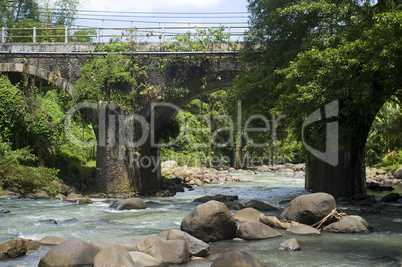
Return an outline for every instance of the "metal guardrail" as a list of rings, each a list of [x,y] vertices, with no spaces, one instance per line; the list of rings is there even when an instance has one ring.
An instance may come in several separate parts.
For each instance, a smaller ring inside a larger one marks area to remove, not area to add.
[[[228,34],[228,41],[230,41],[230,37],[237,36],[237,37],[245,35],[250,26],[200,26],[202,27],[194,26],[170,26],[168,27],[123,27],[112,27],[102,28],[98,27],[78,28],[69,27],[61,28],[5,28],[3,27],[1,31],[1,37],[2,43],[5,43],[13,38],[32,39],[32,43],[37,43],[38,38],[64,38],[65,43],[69,43],[69,38],[84,37],[94,38],[97,43],[101,42],[101,38],[108,37],[106,38],[117,37],[129,41],[139,37],[154,38],[158,38],[161,42],[166,42],[166,37],[173,37],[183,35],[188,33],[192,36],[202,35],[208,37],[209,33],[201,34],[197,31],[201,30],[225,28],[223,34]],[[80,31],[83,30],[94,30],[97,34],[79,35],[71,34],[71,32]],[[20,36],[11,34],[7,37],[6,33],[11,33],[14,31],[25,31],[32,32],[32,35],[24,35]],[[56,32],[56,34],[52,34],[38,35],[38,31]],[[117,34],[101,34],[105,31],[121,31]],[[243,28],[242,32],[236,31]],[[64,30],[64,34],[60,33]]]

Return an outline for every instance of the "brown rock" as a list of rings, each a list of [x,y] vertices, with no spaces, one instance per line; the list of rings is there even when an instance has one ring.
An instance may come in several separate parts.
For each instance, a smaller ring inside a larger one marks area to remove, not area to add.
[[[227,267],[231,266],[242,267],[265,267],[265,264],[264,264],[255,257],[252,255],[246,252],[238,251],[233,251],[225,253],[224,254],[220,256],[212,263],[211,267]]]
[[[87,243],[81,240],[75,239],[69,239],[62,242],[54,247],[43,256],[40,261],[38,267],[63,266],[83,266],[87,265],[92,266],[96,255],[99,251],[95,248],[91,246]]]
[[[271,238],[280,236],[283,234],[281,234],[275,230],[268,226],[262,223],[258,222],[244,222],[238,226],[237,232],[237,236],[243,239],[248,240],[254,240]]]
[[[280,216],[280,220],[287,219],[285,220],[299,222],[305,224],[311,225],[319,221],[332,212],[336,207],[336,203],[334,197],[329,194],[325,193],[312,193],[314,194],[303,195],[298,197],[291,201],[288,207]]]
[[[251,221],[256,222],[260,222],[260,217],[262,214],[261,212],[253,208],[245,208],[243,209],[238,211],[233,214],[233,219],[237,222],[249,222]]]
[[[317,236],[321,235],[320,231],[310,226],[301,224],[299,225],[295,225],[290,227],[286,229],[286,234],[292,234],[303,235],[307,235],[311,236],[313,235]]]
[[[23,256],[27,253],[28,249],[28,241],[24,239],[20,238],[15,238],[10,240],[9,240],[1,244],[0,245],[0,260],[4,260],[11,259]]]
[[[188,262],[190,258],[190,255],[188,250],[187,243],[183,240],[167,240],[161,237],[157,236],[152,236],[143,240],[136,246],[136,250],[140,252],[146,253],[158,259],[167,263],[180,264]]]
[[[230,210],[226,206],[226,205],[220,202],[212,200],[206,203],[199,205],[189,214],[184,218],[181,224],[181,230],[186,232],[195,237],[205,242],[209,242],[228,239],[234,238],[236,234],[236,224],[233,219]]]
[[[66,239],[61,237],[53,236],[47,236],[43,238],[38,242],[42,245],[57,245],[66,240],[68,239]]]
[[[94,261],[94,267],[109,267],[114,266],[135,267],[135,264],[132,258],[125,248],[123,246],[115,244],[110,246],[103,249],[95,256]]]

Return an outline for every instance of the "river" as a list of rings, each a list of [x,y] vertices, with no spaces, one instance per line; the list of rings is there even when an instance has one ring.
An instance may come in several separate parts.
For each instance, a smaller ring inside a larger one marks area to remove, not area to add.
[[[147,204],[147,209],[143,210],[119,211],[110,209],[106,199],[94,199],[94,204],[83,206],[73,203],[54,200],[4,200],[0,202],[0,209],[9,209],[12,213],[0,215],[0,243],[18,237],[39,240],[45,236],[52,235],[67,238],[76,238],[89,242],[93,239],[98,238],[119,241],[133,238],[140,239],[171,229],[180,229],[181,220],[198,204],[191,201],[203,195],[227,194],[239,196],[239,202],[244,203],[252,199],[263,201],[280,209],[280,211],[263,212],[267,215],[279,215],[281,211],[286,208],[287,204],[279,204],[279,202],[292,199],[299,195],[308,193],[303,189],[304,179],[277,175],[270,173],[255,175],[239,173],[237,175],[253,181],[240,183],[229,183],[197,187],[192,191],[187,191],[170,198],[144,198]],[[361,215],[375,228],[371,234],[343,234],[323,233],[319,237],[299,236],[295,237],[301,241],[301,251],[289,252],[278,250],[278,245],[291,237],[285,235],[277,238],[239,243],[228,241],[222,241],[211,244],[211,253],[206,262],[195,261],[181,266],[210,266],[212,261],[225,251],[240,250],[251,253],[269,266],[401,266],[402,252],[402,202],[392,204],[376,203],[374,207],[360,207],[356,205],[338,205],[344,213]],[[42,246],[39,250],[30,252],[25,256],[9,261],[0,261],[0,266],[37,266],[40,259],[51,247]],[[51,224],[45,220],[55,219],[59,224]],[[278,230],[283,234],[285,230]],[[365,213],[361,212],[370,209]]]

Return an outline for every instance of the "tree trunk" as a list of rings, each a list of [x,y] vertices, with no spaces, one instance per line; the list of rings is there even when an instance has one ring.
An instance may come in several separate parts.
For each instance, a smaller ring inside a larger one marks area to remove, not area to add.
[[[99,114],[94,110],[89,110],[88,114],[97,138],[96,183],[95,190],[99,192],[112,193],[132,192],[141,193],[154,193],[159,186],[159,181],[161,176],[160,161],[160,148],[151,145],[151,139],[149,135],[144,144],[139,148],[133,148],[126,145],[126,140],[134,141],[135,130],[129,129],[130,125],[121,123],[119,119],[124,118],[124,113],[113,109],[107,108],[105,103],[104,107],[99,109]]]
[[[362,194],[366,193],[365,162],[365,144],[371,123],[367,123],[366,119],[354,115],[354,119],[350,118],[346,119],[340,119],[339,136],[338,164],[334,166],[322,160],[317,158],[310,154],[307,156],[305,180],[305,188],[310,191],[315,192],[325,192],[330,194],[337,198],[344,196],[349,197],[358,194]]]

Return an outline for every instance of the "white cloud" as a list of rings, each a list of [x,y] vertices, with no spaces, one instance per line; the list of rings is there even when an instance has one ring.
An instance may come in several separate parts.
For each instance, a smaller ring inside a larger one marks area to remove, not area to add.
[[[108,0],[88,0],[83,3],[82,8],[86,10],[114,11],[127,11],[136,12],[140,11],[177,12],[196,12],[200,9],[213,8],[220,4],[221,0],[141,0],[143,1],[136,0],[132,1],[122,0],[116,0],[112,1]]]

